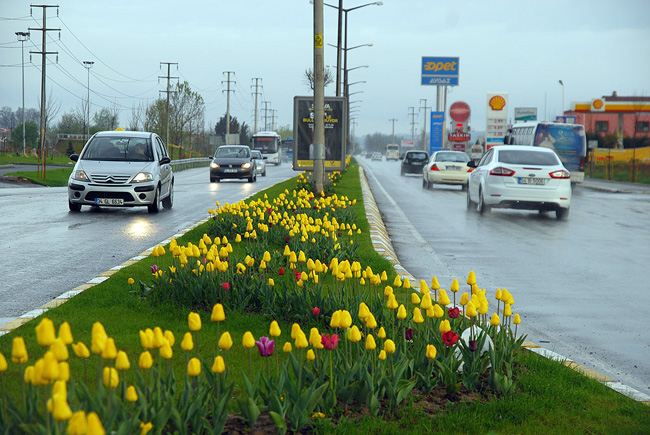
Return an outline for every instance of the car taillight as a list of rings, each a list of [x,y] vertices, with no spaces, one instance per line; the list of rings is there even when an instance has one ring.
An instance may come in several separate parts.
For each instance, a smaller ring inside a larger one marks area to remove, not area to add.
[[[475,169],[473,168],[468,168],[467,172],[469,173],[473,171]]]
[[[569,171],[565,170],[559,170],[549,173],[550,177],[554,179],[570,179],[571,175]]]
[[[511,176],[515,174],[515,171],[512,170],[504,167],[496,167],[489,172],[489,175],[502,176]]]
[[[435,163],[431,165],[430,170],[433,171],[439,171],[439,169]]]

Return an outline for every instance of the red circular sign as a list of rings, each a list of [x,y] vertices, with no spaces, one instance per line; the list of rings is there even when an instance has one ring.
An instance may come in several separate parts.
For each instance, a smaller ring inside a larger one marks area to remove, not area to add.
[[[457,122],[464,122],[468,120],[471,113],[469,105],[467,103],[460,101],[454,103],[450,106],[449,113],[451,119]]]

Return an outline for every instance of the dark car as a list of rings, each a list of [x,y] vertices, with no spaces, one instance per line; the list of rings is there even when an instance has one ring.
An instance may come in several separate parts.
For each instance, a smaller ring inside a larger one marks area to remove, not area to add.
[[[428,153],[424,151],[419,151],[411,150],[406,152],[402,161],[401,166],[401,174],[402,176],[409,173],[421,174],[424,167],[428,161]]]
[[[248,179],[248,183],[256,181],[256,176],[255,163],[250,148],[246,145],[225,145],[219,147],[214,154],[213,159],[210,165],[210,182],[218,182],[225,178],[240,179]]]

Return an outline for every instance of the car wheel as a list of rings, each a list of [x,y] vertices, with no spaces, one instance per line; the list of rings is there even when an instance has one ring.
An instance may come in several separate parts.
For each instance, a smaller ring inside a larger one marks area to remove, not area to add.
[[[248,176],[248,182],[251,183],[254,181],[255,178],[252,174],[249,178]]]
[[[556,211],[556,218],[559,219],[565,219],[568,217],[569,213],[569,208],[558,208]]]
[[[68,202],[69,206],[69,210],[73,212],[79,212],[81,209],[81,204],[73,203],[70,201]]]
[[[482,189],[479,189],[479,198],[478,207],[478,211],[482,216],[485,212],[489,213],[491,209],[491,207],[486,204],[485,203]]]
[[[160,187],[157,187],[155,195],[154,200],[152,204],[148,205],[148,212],[152,214],[157,213],[160,211],[161,200],[160,199]]]
[[[173,205],[174,193],[174,188],[173,181],[170,185],[169,192],[168,196],[164,199],[162,200],[162,204],[165,209],[171,209]]]
[[[423,189],[427,189],[428,188],[428,184],[427,180],[423,177],[422,182],[422,187]]]
[[[405,175],[405,171],[402,167],[401,169],[401,176],[404,176]]]
[[[267,176],[266,175],[266,170],[264,170],[264,172],[262,174],[263,177]]]
[[[466,184],[462,184],[461,187],[461,191],[465,191],[467,189],[467,185]]]
[[[470,210],[470,212],[473,208],[473,203],[471,200],[469,189],[470,188],[467,188],[466,202],[467,206],[467,210]]]

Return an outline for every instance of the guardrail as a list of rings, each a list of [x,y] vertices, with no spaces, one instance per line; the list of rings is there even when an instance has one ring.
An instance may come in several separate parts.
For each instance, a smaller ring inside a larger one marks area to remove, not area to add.
[[[175,160],[171,161],[171,165],[173,170],[177,172],[182,170],[194,168],[199,167],[208,167],[212,159],[208,157],[203,157],[201,158],[196,158]]]

